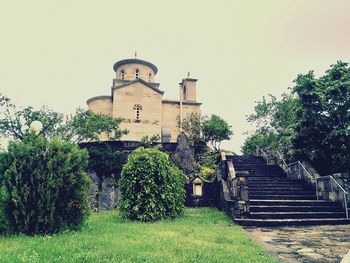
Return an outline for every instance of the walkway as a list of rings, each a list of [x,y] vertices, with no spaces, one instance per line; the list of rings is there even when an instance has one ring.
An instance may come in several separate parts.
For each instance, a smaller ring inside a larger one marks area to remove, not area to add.
[[[250,236],[267,249],[268,252],[284,263],[292,263],[299,262],[308,263],[315,262],[320,263],[327,262],[334,262],[339,263],[344,256],[350,251],[350,225],[329,225],[325,226],[315,226],[293,227],[264,227],[260,228],[254,227],[243,227]]]

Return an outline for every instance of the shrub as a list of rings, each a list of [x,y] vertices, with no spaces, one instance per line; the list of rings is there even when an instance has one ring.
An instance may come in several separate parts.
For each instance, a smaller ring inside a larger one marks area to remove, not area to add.
[[[185,196],[185,191],[183,183],[184,175],[180,170],[170,165],[168,155],[156,149],[150,149],[138,148],[129,155],[128,162],[124,165],[119,183],[121,196],[120,209],[123,217],[133,220],[146,221],[153,221],[161,219],[178,217],[183,213]]]
[[[212,181],[214,180],[216,175],[216,171],[213,168],[205,166],[200,166],[198,171],[198,175],[202,180],[207,181]]]
[[[41,234],[52,233],[67,229],[77,230],[82,226],[88,214],[87,196],[90,180],[85,172],[88,161],[88,155],[86,150],[81,150],[74,144],[55,139],[49,142],[42,137],[31,134],[21,142],[11,142],[8,147],[8,151],[1,156],[0,172],[1,176],[0,201],[0,230],[10,233]]]
[[[218,152],[209,148],[207,148],[207,149],[204,153],[200,161],[200,165],[209,167],[215,170],[218,166],[220,162],[220,152]]]

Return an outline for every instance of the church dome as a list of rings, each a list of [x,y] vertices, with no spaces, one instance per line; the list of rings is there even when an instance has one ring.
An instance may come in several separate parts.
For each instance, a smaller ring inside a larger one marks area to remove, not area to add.
[[[125,60],[121,60],[115,63],[113,67],[114,71],[117,72],[119,68],[125,65],[133,64],[137,64],[146,66],[152,69],[154,73],[154,75],[157,74],[158,70],[156,66],[153,64],[149,62],[143,60],[137,59],[123,59]]]
[[[119,81],[131,81],[137,79],[141,79],[145,81],[150,83],[154,82],[154,77],[157,73],[158,71],[157,67],[153,64],[149,62],[134,58],[136,59],[127,59],[121,60],[115,63],[113,67],[114,70],[116,74],[116,80]]]

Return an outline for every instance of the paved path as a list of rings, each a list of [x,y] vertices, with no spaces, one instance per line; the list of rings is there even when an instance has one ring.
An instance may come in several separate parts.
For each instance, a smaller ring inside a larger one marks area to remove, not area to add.
[[[320,263],[327,262],[334,262],[339,263],[342,259],[350,251],[350,225],[337,225],[335,226],[317,226],[295,227],[265,227],[261,228],[257,227],[244,227],[247,233],[254,239],[265,247],[269,253],[276,257],[280,262],[287,263],[292,263],[299,262],[308,263],[315,262]]]

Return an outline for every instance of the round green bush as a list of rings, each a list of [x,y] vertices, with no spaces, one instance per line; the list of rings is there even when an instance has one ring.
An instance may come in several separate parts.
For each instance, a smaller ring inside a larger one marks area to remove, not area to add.
[[[91,181],[85,171],[88,163],[88,154],[86,150],[81,150],[74,144],[55,139],[49,142],[42,137],[32,134],[20,142],[11,142],[8,147],[8,151],[1,154],[0,161],[0,231],[8,233],[42,234],[55,233],[64,230],[75,230],[81,227],[88,215],[87,193]]]
[[[178,169],[170,165],[168,155],[156,149],[150,149],[138,148],[129,155],[128,162],[124,165],[119,183],[121,196],[120,205],[121,214],[125,218],[142,221],[153,221],[161,219],[178,217],[183,213],[185,196],[185,191],[183,182],[184,178],[184,174]]]

